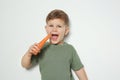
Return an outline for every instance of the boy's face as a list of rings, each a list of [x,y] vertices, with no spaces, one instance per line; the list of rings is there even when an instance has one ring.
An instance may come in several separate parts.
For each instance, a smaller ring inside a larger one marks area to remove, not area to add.
[[[65,25],[64,21],[60,19],[51,19],[53,20],[49,20],[47,23],[46,27],[45,27],[48,34],[50,33],[52,35],[50,39],[50,42],[53,44],[62,44],[65,36],[67,35],[69,31],[69,27]]]

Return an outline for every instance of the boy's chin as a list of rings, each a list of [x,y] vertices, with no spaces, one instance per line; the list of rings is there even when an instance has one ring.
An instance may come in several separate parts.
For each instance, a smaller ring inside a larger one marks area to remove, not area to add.
[[[54,42],[56,41],[52,42],[54,41],[49,42],[52,44],[56,44],[55,45],[60,43],[58,42]]]
[[[51,41],[50,43],[55,45],[60,44],[64,43],[63,42],[55,41]]]

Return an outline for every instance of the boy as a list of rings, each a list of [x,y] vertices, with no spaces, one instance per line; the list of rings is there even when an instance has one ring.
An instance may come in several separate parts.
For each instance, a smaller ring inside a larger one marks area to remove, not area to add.
[[[77,54],[75,48],[74,50],[73,46],[65,42],[64,43],[64,38],[69,32],[69,20],[68,16],[64,11],[55,9],[56,10],[51,11],[48,15],[46,19],[46,24],[45,28],[47,33],[50,34],[51,34],[50,41],[46,43],[42,49],[39,49],[38,46],[39,46],[38,43],[33,44],[22,58],[22,59],[21,63],[24,68],[29,68],[31,67],[37,63],[39,64],[39,68],[41,73],[42,80],[74,80],[71,70],[71,69],[74,70],[79,79],[80,80],[88,80],[85,72],[84,69],[83,65],[80,60]],[[33,55],[36,54],[38,55]]]

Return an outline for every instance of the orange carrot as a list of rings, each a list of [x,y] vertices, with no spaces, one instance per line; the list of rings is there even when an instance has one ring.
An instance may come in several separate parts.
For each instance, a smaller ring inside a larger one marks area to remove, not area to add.
[[[45,38],[38,43],[39,44],[38,48],[39,47],[40,50],[44,45],[47,40],[51,37],[51,34],[48,34]]]
[[[44,39],[43,37],[43,41],[42,39],[38,44],[38,48],[41,49],[44,45],[47,40],[51,37],[51,34],[48,34]],[[39,53],[34,53],[34,55],[37,55]]]

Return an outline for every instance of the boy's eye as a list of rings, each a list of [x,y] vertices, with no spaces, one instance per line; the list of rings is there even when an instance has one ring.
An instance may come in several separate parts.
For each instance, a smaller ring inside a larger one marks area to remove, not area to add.
[[[53,25],[49,25],[49,27],[53,27]]]
[[[63,27],[59,25],[56,27],[60,28]]]

